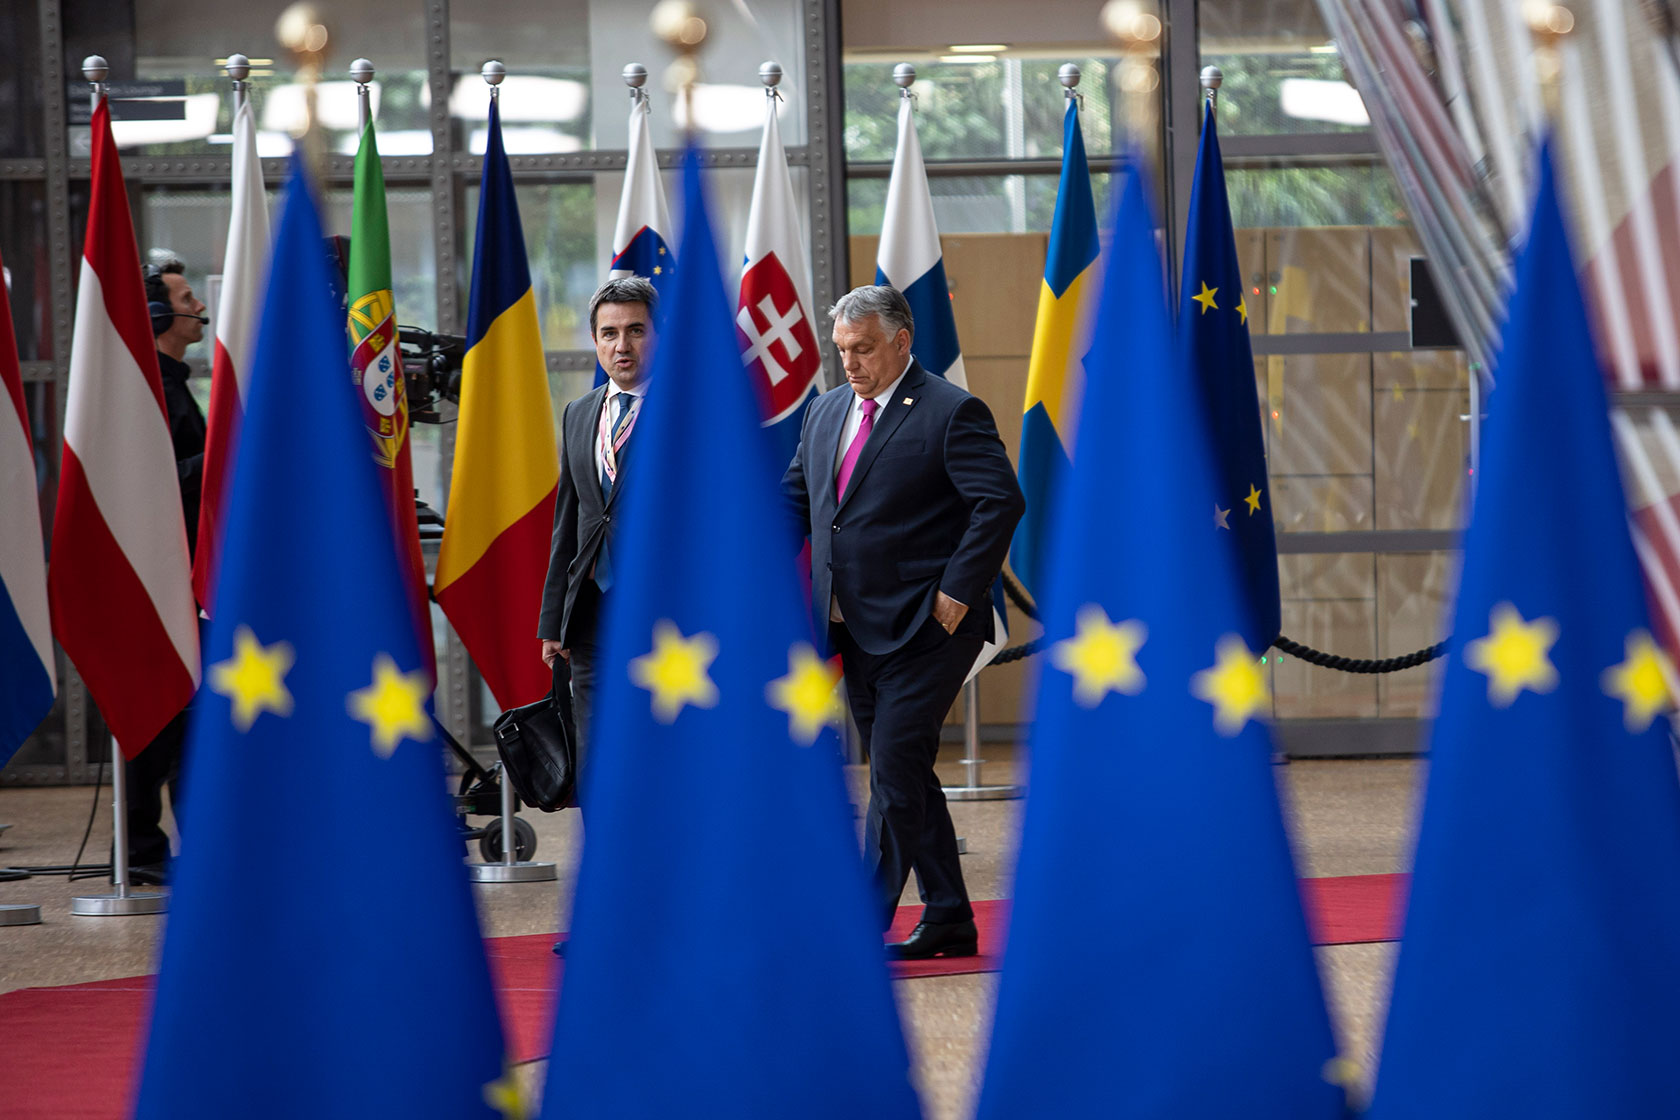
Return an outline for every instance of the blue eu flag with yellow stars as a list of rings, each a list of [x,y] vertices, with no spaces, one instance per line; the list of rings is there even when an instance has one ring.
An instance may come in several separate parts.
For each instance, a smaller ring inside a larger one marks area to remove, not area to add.
[[[1263,430],[1247,321],[1248,311],[1236,249],[1214,113],[1210,104],[1205,115],[1190,203],[1178,324],[1179,341],[1188,369],[1199,386],[1216,465],[1212,518],[1222,542],[1235,558],[1250,620],[1241,633],[1252,648],[1263,650],[1275,641],[1282,630],[1277,549],[1267,475]]]
[[[1371,1117],[1680,1117],[1680,791],[1668,723],[1672,667],[1654,643],[1609,422],[1606,396],[1563,220],[1549,142],[1541,150],[1538,195],[1528,240],[1520,253],[1488,417],[1426,787],[1410,898]]]
[[[1240,634],[1242,584],[1210,514],[1218,472],[1194,382],[1178,368],[1142,170],[1128,174],[1110,248],[1071,463],[1058,494],[1043,616],[1047,646],[1039,677],[1016,891],[979,1114],[981,1118],[1120,1116],[1142,1120],[1226,1119],[1326,1120],[1343,1115],[1344,1093],[1272,772],[1267,671]]]
[[[502,1034],[428,703],[430,690],[400,572],[396,540],[348,373],[345,321],[333,302],[320,218],[301,164],[295,161],[275,242],[225,519],[217,604],[187,757],[185,819],[135,1115],[144,1118],[459,1117],[500,1117],[506,1097]]]
[[[657,484],[627,492],[615,552],[617,587],[604,619],[594,742],[584,774],[587,826],[542,1114],[553,1120],[632,1117],[905,1118],[919,1113],[831,724],[840,716],[836,672],[815,653],[778,485],[779,474],[753,386],[740,375],[740,355],[700,179],[699,153],[691,146],[684,163],[684,228],[643,414],[637,425],[637,471]]]

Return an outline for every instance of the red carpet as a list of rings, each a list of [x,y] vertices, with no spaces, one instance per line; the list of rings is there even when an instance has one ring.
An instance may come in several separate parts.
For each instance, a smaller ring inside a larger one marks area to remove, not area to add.
[[[49,988],[24,989],[0,995],[0,1120],[122,1120],[132,1078],[152,978],[136,977]],[[485,941],[514,1059],[536,1059],[547,1053],[551,1000],[563,962],[552,954],[553,934],[492,938]],[[1302,893],[1315,944],[1328,945],[1397,940],[1408,875],[1366,875],[1301,880]],[[978,957],[893,964],[895,979],[996,971],[1000,963],[1009,902],[1000,900],[975,902],[981,949]],[[912,929],[921,908],[903,907],[889,936],[899,940]]]

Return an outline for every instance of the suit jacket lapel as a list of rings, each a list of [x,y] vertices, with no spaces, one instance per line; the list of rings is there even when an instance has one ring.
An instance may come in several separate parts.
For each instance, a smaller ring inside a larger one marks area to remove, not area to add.
[[[906,397],[913,403],[919,396],[925,372],[918,362],[913,361],[890,401],[886,402],[883,416],[875,424],[854,468],[846,494],[840,497],[839,507],[843,507],[859,489],[867,472],[883,447],[892,437],[911,411],[911,406],[904,404]]]
[[[832,402],[815,421],[812,443],[813,462],[807,465],[807,477],[821,478],[819,494],[831,509],[835,506],[836,469],[839,440],[843,432],[850,400],[846,395],[836,393]]]
[[[584,469],[574,477],[574,485],[582,500],[592,507],[602,508],[599,468],[597,464],[596,441],[600,419],[606,396],[606,387],[601,385],[583,398],[584,406],[578,409],[579,420],[566,435],[569,445],[574,439],[581,450]],[[586,500],[581,497],[585,494],[590,495]]]

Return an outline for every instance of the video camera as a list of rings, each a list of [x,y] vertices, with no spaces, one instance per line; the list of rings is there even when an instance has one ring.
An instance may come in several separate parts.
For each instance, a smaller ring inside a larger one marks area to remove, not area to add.
[[[448,422],[439,407],[445,403],[458,404],[466,341],[462,336],[437,333],[418,327],[398,325],[398,338],[402,372],[410,422],[434,424]],[[325,250],[331,267],[335,301],[339,304],[341,317],[347,313],[347,297],[350,238],[339,235],[325,238]]]
[[[442,403],[458,404],[466,342],[463,336],[432,332],[423,328],[399,325],[398,334],[401,363],[411,423],[442,423],[446,420],[439,410]]]

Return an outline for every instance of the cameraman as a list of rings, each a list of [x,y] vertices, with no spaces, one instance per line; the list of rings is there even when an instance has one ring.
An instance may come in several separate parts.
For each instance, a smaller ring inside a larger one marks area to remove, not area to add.
[[[205,337],[205,304],[197,298],[186,279],[184,262],[172,257],[142,269],[175,457],[190,556],[196,546],[206,433],[205,416],[188,388],[189,366],[183,361],[187,347]],[[189,707],[178,714],[138,756],[126,762],[128,823],[127,828],[131,882],[161,884],[167,881],[170,852],[169,839],[161,827],[163,786],[167,783],[178,829],[183,801],[180,774]]]

